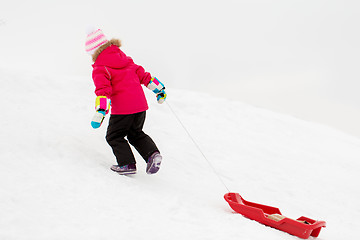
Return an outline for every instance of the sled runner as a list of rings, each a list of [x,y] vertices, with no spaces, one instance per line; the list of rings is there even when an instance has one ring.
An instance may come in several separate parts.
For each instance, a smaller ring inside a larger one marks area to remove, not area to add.
[[[305,239],[309,238],[309,236],[317,237],[319,235],[321,228],[326,226],[326,222],[322,221],[318,221],[305,217],[301,217],[296,220],[288,218],[282,215],[279,209],[274,207],[259,204],[251,202],[245,200],[237,193],[227,193],[224,197],[232,209],[236,212],[241,214],[250,219],[254,220],[263,224],[277,229],[299,237]]]

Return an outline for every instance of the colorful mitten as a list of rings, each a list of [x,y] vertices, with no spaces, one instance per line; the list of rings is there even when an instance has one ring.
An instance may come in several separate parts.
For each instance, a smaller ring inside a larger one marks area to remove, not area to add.
[[[95,129],[100,127],[104,119],[106,114],[105,113],[104,111],[96,111],[96,112],[93,117],[91,122],[91,126]]]
[[[99,128],[101,125],[106,115],[107,114],[108,114],[110,109],[111,103],[110,99],[109,99],[105,96],[99,96],[96,98],[95,107],[96,112],[94,115],[91,122],[91,126],[94,128]]]
[[[160,104],[164,102],[167,96],[167,94],[165,92],[165,88],[164,84],[159,81],[155,76],[154,78],[152,78],[147,86],[147,88],[153,91],[156,95],[158,103],[160,103]]]

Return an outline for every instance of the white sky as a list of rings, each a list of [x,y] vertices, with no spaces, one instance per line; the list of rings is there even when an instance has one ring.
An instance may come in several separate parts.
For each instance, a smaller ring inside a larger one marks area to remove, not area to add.
[[[174,1],[159,0],[151,1],[140,0],[122,1],[23,1],[2,2],[0,9],[0,67],[35,71],[65,75],[91,75],[90,59],[84,52],[85,27],[89,24],[95,24],[103,29],[108,38],[116,37],[122,39],[124,51],[170,87],[193,89],[244,101],[259,106],[294,115],[305,119],[328,124],[360,136],[360,97],[358,93],[360,88],[359,60],[360,52],[359,15],[360,3],[356,1],[318,0],[307,0],[243,1],[239,0],[199,1],[194,0]]]

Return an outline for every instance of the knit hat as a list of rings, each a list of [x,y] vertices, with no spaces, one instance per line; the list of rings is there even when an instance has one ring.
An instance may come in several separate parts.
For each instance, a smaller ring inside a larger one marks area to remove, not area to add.
[[[103,33],[101,29],[91,29],[86,33],[88,33],[86,38],[85,47],[86,52],[90,54],[91,55],[95,54],[94,53],[99,47],[108,42],[107,38],[106,37]]]

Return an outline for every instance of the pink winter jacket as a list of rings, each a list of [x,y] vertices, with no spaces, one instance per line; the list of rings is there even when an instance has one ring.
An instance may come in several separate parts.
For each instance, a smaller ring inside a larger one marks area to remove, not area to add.
[[[95,94],[98,96],[105,96],[111,99],[111,114],[132,114],[148,110],[148,105],[141,84],[147,86],[151,79],[150,73],[146,72],[143,67],[135,64],[131,58],[126,56],[117,45],[111,45],[103,50],[97,57],[93,65],[93,71],[92,75],[95,86]]]

